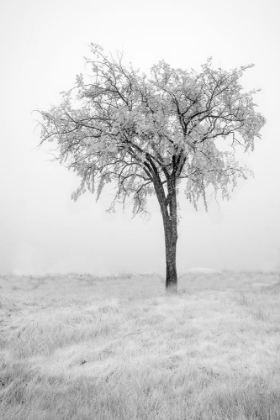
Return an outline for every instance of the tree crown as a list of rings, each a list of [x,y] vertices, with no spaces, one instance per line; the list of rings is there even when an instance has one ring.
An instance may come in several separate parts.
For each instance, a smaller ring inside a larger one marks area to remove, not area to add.
[[[207,210],[205,190],[210,184],[215,191],[221,190],[223,198],[229,198],[229,187],[235,188],[239,176],[246,178],[249,171],[239,165],[235,157],[235,146],[243,147],[245,151],[254,149],[254,138],[260,136],[260,131],[265,122],[264,117],[256,111],[252,96],[258,91],[243,92],[239,80],[243,73],[254,65],[245,66],[228,71],[213,68],[210,58],[202,67],[200,72],[175,69],[163,61],[153,66],[149,76],[130,66],[123,66],[122,54],[115,58],[106,56],[100,46],[91,43],[92,58],[85,61],[91,66],[92,75],[86,77],[78,75],[73,89],[63,93],[61,105],[54,106],[47,112],[41,112],[42,118],[41,142],[57,140],[60,162],[65,163],[81,177],[81,184],[71,197],[75,200],[87,190],[94,192],[97,185],[97,201],[105,184],[114,181],[116,185],[116,192],[111,208],[120,200],[125,204],[127,198],[132,198],[134,205],[133,210],[135,214],[146,211],[147,196],[155,192],[161,205],[168,205],[169,196],[179,185],[182,180],[186,179],[185,193],[188,199],[196,206],[198,199],[202,196]],[[219,149],[217,139],[230,140],[232,151]]]

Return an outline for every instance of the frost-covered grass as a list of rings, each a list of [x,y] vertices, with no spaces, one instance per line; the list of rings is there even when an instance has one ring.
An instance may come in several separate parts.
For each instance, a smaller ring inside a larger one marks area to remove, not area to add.
[[[280,419],[280,279],[277,273],[242,273],[224,272],[219,274],[192,273],[181,275],[178,295],[165,295],[163,278],[157,275],[141,276],[125,275],[100,279],[90,275],[70,274],[66,276],[22,277],[0,276],[0,411],[2,420],[125,420],[142,419],[179,420],[269,420]]]

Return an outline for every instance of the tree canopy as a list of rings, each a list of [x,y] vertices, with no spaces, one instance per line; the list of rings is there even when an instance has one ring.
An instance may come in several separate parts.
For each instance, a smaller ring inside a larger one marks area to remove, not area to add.
[[[115,182],[116,192],[111,208],[119,201],[125,202],[127,198],[132,197],[134,214],[146,210],[147,196],[155,192],[168,201],[168,184],[171,179],[176,179],[176,188],[182,180],[186,179],[185,192],[188,199],[196,206],[198,199],[202,197],[207,208],[205,191],[210,184],[215,191],[221,190],[223,198],[229,198],[229,190],[236,185],[238,176],[246,177],[247,169],[239,166],[234,154],[234,146],[241,146],[246,150],[254,148],[254,137],[260,137],[260,130],[266,121],[256,110],[252,95],[258,91],[243,92],[239,80],[243,73],[254,65],[245,66],[231,70],[213,69],[211,58],[204,64],[200,72],[175,69],[164,61],[152,66],[149,77],[131,66],[124,66],[122,55],[107,57],[100,46],[91,43],[92,58],[85,61],[91,66],[91,76],[77,75],[74,89],[63,93],[61,105],[52,107],[48,112],[41,112],[43,119],[42,142],[56,140],[59,148],[59,158],[61,163],[65,163],[81,177],[81,184],[72,196],[75,200],[87,190],[95,192],[98,199],[105,184]],[[219,138],[230,138],[232,143],[233,151],[224,151],[219,149],[214,142]]]

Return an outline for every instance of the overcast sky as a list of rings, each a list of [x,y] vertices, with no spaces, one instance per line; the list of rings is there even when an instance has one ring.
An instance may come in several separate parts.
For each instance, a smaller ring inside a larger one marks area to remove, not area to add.
[[[132,218],[130,209],[124,215],[121,209],[112,216],[105,212],[110,203],[109,190],[96,205],[95,197],[87,193],[75,203],[70,198],[72,191],[79,185],[79,179],[65,168],[51,161],[50,146],[37,150],[41,132],[37,127],[35,109],[48,110],[51,104],[58,104],[60,100],[59,92],[73,87],[76,73],[85,72],[84,57],[90,55],[88,44],[99,43],[106,51],[123,50],[127,61],[144,71],[163,58],[174,67],[198,69],[211,55],[215,65],[228,69],[252,63],[256,66],[247,71],[241,81],[245,89],[262,88],[254,98],[267,122],[262,131],[262,140],[257,139],[254,153],[240,158],[255,172],[255,177],[240,184],[230,201],[211,202],[207,214],[201,202],[197,213],[181,195],[178,252],[178,271],[183,272],[194,267],[241,270],[271,270],[280,266],[280,151],[279,122],[280,32],[279,28],[280,4],[278,0],[211,0],[193,1],[185,0],[161,1],[149,0],[134,1],[94,0],[0,0],[0,37],[1,55],[0,78],[1,147],[0,164],[0,273],[31,274],[78,272],[89,272],[99,275],[123,272],[164,272],[165,264],[163,226],[157,202],[153,199],[150,204],[151,219]]]

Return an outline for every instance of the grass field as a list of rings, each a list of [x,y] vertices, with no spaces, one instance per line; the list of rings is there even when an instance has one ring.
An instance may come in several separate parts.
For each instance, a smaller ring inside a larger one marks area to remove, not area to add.
[[[210,274],[194,273],[181,275],[179,279],[179,291],[177,295],[165,295],[163,278],[157,275],[108,277],[100,279],[91,275],[72,274],[61,276],[26,277],[0,276],[0,420],[122,420],[126,419],[191,420],[269,420],[280,419],[280,273],[245,273],[223,272]]]

